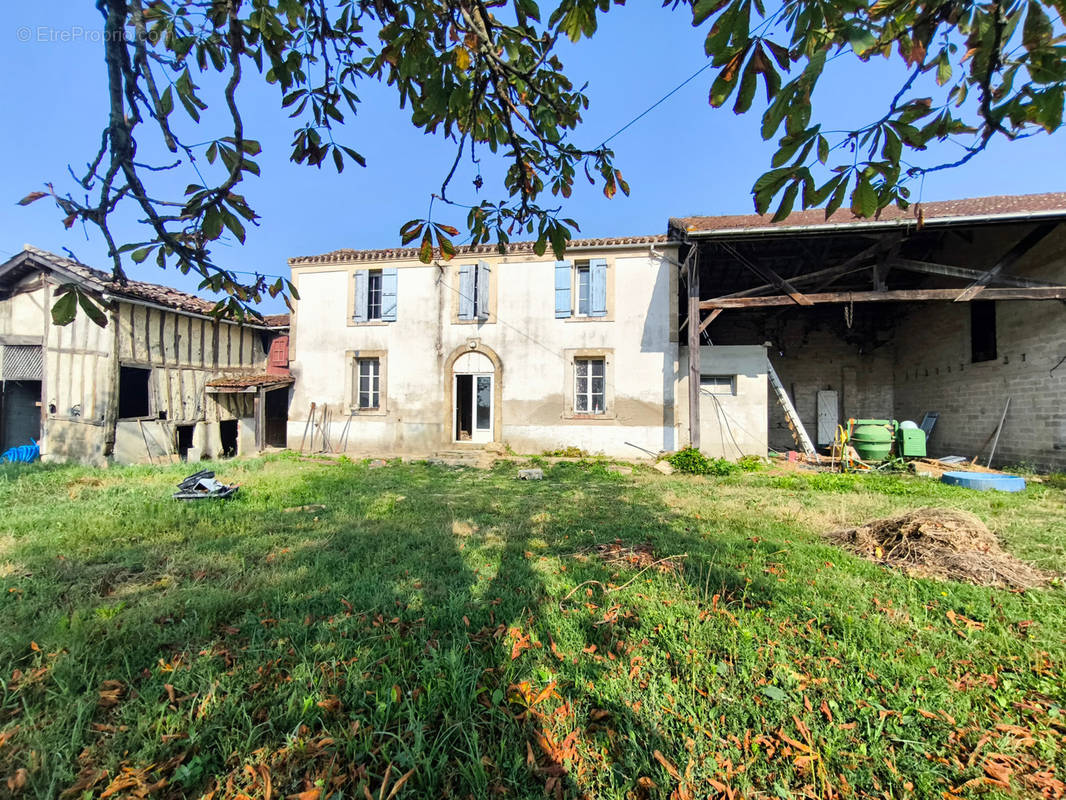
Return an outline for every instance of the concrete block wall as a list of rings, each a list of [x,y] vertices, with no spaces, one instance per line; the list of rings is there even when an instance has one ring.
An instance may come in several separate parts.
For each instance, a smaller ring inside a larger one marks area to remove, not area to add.
[[[914,418],[928,410],[941,412],[930,443],[930,455],[956,454],[972,457],[980,451],[998,424],[1009,395],[1011,403],[997,447],[993,466],[1001,467],[1023,462],[1041,469],[1066,470],[1066,363],[1056,367],[1066,354],[1066,305],[1058,301],[1001,301],[996,304],[997,360],[972,364],[969,304],[937,303],[917,304],[899,323],[896,336],[896,415]],[[993,230],[970,241],[955,237],[948,240],[938,257],[946,263],[968,264],[981,268],[991,267],[1032,227],[1012,225]],[[1066,230],[1061,226],[1011,267],[1012,274],[1053,282],[1066,282]]]
[[[1066,353],[1066,310],[1060,302],[1013,302],[997,302],[997,360],[971,364],[970,311],[967,304],[943,304],[910,314],[900,326],[897,340],[896,415],[917,418],[927,410],[941,413],[929,445],[930,455],[976,455],[999,423],[1008,395],[1011,403],[996,450],[994,466],[1001,467],[1022,461],[1042,469],[1066,469],[1066,364],[1051,372]]]

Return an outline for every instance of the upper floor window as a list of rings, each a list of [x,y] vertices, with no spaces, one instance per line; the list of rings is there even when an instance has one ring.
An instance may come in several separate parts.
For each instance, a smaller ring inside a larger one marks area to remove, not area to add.
[[[459,270],[458,301],[458,319],[465,321],[487,321],[492,313],[492,300],[491,271],[487,262],[480,261],[476,264],[460,265]]]
[[[354,273],[354,300],[352,318],[354,322],[393,321],[397,320],[397,271],[394,267],[383,269],[359,270]]]
[[[370,270],[368,276],[368,287],[367,320],[377,320],[381,319],[382,313],[382,270]]]
[[[555,318],[594,318],[607,316],[607,259],[588,259],[573,261],[557,261],[555,269]]]

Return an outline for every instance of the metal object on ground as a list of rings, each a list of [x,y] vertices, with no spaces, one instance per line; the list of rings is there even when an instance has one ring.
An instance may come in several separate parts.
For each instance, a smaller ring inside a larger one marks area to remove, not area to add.
[[[1016,475],[996,474],[962,471],[945,472],[940,479],[943,483],[981,490],[995,490],[1009,492],[1019,492],[1025,490],[1026,482],[1022,477]]]
[[[238,491],[239,485],[226,485],[217,480],[213,471],[203,470],[188,477],[178,484],[179,491],[173,494],[173,499],[186,500],[196,500],[212,498],[229,498]]]
[[[848,440],[856,451],[860,459],[864,461],[884,461],[890,457],[895,437],[895,424],[889,420],[863,419],[849,420],[849,429]]]
[[[926,435],[927,439],[931,436],[941,413],[934,411],[932,412],[926,412],[919,426]]]
[[[919,428],[904,428],[901,426],[897,435],[897,449],[898,455],[904,458],[923,458],[927,456],[926,445],[926,435],[924,431]]]

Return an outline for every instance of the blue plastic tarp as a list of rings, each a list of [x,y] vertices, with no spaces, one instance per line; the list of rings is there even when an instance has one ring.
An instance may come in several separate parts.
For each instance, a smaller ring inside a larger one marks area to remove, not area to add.
[[[40,458],[40,449],[37,442],[31,440],[31,444],[11,448],[4,452],[0,456],[0,460],[11,463],[30,463]]]

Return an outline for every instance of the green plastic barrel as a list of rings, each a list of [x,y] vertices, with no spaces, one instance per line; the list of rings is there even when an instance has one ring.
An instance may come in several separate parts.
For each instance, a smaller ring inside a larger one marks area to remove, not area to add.
[[[884,461],[890,457],[895,436],[893,422],[889,420],[861,419],[852,421],[849,441],[863,461]]]

